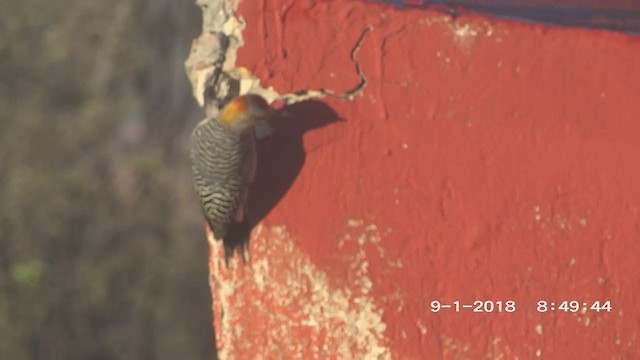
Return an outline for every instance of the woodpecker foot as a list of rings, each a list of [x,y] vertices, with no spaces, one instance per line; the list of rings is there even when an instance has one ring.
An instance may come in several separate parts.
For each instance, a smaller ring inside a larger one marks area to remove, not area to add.
[[[246,243],[241,244],[241,250],[242,257],[244,264],[246,264],[251,261],[250,260],[249,252],[248,243],[244,242]]]
[[[211,246],[213,246],[215,242],[215,238],[212,230],[209,223],[206,220],[205,222],[205,226],[206,238],[210,245]]]

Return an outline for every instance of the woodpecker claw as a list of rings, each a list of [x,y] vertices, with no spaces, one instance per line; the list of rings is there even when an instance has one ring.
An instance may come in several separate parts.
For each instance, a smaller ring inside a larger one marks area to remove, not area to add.
[[[232,260],[234,254],[233,253],[234,250],[233,247],[231,247],[225,244],[224,247],[224,259],[226,268],[229,269],[230,265],[230,261]]]
[[[215,238],[212,230],[209,223],[206,220],[205,223],[205,228],[206,238],[208,242],[210,245],[214,245],[215,241]]]
[[[241,246],[241,252],[244,264],[247,264],[250,260],[248,245],[247,243],[243,243]]]

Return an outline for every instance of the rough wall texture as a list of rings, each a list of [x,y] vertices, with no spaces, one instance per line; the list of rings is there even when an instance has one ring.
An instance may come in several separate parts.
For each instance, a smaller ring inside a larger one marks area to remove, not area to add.
[[[274,135],[260,142],[260,168],[252,202],[264,220],[255,230],[250,246],[251,262],[243,266],[238,256],[229,271],[224,268],[220,246],[212,244],[210,269],[217,343],[221,358],[294,358],[503,359],[634,358],[640,355],[639,336],[640,318],[640,174],[638,170],[640,121],[640,39],[624,34],[493,20],[472,16],[452,17],[424,10],[399,10],[390,6],[354,1],[243,0],[237,13],[247,21],[237,61],[278,94],[309,88],[348,91],[359,83],[356,61],[367,83],[351,102],[334,97],[292,105],[293,118],[280,121]],[[515,311],[473,312],[473,307],[455,310],[454,300],[467,305],[477,301],[515,301]],[[559,310],[564,300],[578,300],[578,312]],[[611,311],[590,309],[594,301],[610,301]],[[431,302],[436,300],[454,307],[431,312]],[[537,302],[547,300],[547,312],[539,311]]]

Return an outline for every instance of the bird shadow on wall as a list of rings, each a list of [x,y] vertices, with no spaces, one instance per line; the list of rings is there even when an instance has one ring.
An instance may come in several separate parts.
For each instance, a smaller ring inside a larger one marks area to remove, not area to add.
[[[249,222],[242,226],[230,229],[230,232],[237,231],[239,236],[230,236],[230,238],[244,239],[245,243],[231,245],[235,248],[248,245],[252,228],[265,218],[287,193],[302,170],[304,166],[306,155],[303,144],[303,137],[305,133],[343,120],[333,109],[323,102],[315,100],[307,100],[284,107],[282,111],[287,116],[279,116],[272,120],[271,124],[275,129],[273,134],[258,141],[258,165],[255,181],[250,189],[248,209]]]

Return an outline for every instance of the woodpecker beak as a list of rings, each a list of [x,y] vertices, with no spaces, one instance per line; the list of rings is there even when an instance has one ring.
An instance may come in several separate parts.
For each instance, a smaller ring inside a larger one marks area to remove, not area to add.
[[[291,113],[284,111],[281,109],[270,108],[267,112],[267,114],[264,119],[264,123],[265,122],[269,124],[273,124],[273,121],[275,121],[282,118],[289,118],[294,116]]]
[[[276,119],[283,116],[290,116],[288,115],[284,115],[282,110],[277,109],[269,107],[269,108],[264,110],[262,115],[256,119],[255,128],[255,133],[258,139],[262,139],[271,136],[275,131],[272,125],[272,120]]]
[[[290,112],[282,109],[278,109],[270,107],[267,109],[262,110],[260,114],[254,118],[254,124],[257,125],[263,123],[270,123],[274,120],[281,118],[293,118],[295,115]]]

